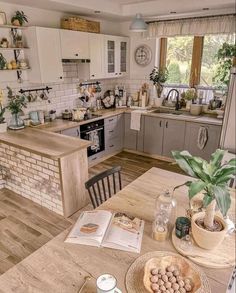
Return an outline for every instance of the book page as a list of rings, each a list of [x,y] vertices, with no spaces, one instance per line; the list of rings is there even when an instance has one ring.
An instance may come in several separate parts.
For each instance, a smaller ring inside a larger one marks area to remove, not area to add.
[[[71,231],[68,236],[65,242],[69,242],[85,244],[90,244],[90,240],[94,245],[94,241],[101,243],[103,238],[105,234],[110,221],[112,217],[112,213],[108,211],[99,210],[95,211],[89,211],[83,212],[79,218]]]
[[[123,247],[123,251],[124,250],[139,252],[141,247],[141,243],[143,234],[144,225],[144,221],[141,220],[135,217],[130,216],[124,213],[115,213],[108,228],[102,244],[103,246],[116,248],[116,244],[118,248]]]

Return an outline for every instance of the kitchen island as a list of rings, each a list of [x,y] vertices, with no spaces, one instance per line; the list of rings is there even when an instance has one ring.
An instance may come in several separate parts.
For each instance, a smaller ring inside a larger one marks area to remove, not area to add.
[[[0,188],[5,187],[57,213],[67,217],[86,205],[88,201],[85,190],[84,183],[88,178],[87,148],[90,144],[90,142],[76,138],[63,136],[56,133],[52,133],[37,129],[28,128],[18,131],[9,131],[0,134],[0,163],[1,169]]]

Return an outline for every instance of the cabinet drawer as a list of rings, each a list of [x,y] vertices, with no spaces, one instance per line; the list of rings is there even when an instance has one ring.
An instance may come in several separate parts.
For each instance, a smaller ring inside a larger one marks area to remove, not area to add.
[[[117,123],[117,115],[115,116],[111,116],[113,117],[106,118],[104,123],[105,125],[109,125],[111,123]]]
[[[91,155],[93,156],[88,157],[88,161],[90,165],[91,164],[97,161],[102,157],[105,155],[105,151],[101,151],[103,152],[99,152],[98,154]]]
[[[105,148],[107,154],[117,151],[121,150],[122,148],[122,141],[118,136],[117,138],[108,140],[106,143]]]

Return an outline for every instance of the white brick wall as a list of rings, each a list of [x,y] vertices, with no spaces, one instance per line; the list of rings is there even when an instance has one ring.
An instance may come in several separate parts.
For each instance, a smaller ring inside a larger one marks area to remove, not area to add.
[[[5,187],[59,214],[63,214],[61,187],[58,163],[56,160],[49,159],[30,152],[26,151],[4,144],[0,144],[0,166],[2,167],[2,171],[0,174],[0,188]]]

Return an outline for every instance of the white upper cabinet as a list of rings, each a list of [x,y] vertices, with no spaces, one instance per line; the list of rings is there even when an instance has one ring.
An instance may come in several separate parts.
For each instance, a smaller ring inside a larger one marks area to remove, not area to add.
[[[61,44],[62,59],[90,59],[89,46],[89,34],[84,32],[75,31],[67,30],[60,30]]]
[[[105,77],[104,72],[104,35],[100,34],[91,34],[93,33],[89,34],[89,38],[90,58],[90,77],[88,78],[93,79],[103,78]]]
[[[115,36],[107,36],[107,34],[104,38],[105,46],[105,77],[109,78],[109,77],[113,78],[114,77],[120,77],[126,75],[128,71],[128,38]]]
[[[28,74],[30,82],[39,83],[49,83],[58,82],[63,80],[63,68],[61,60],[62,59],[61,55],[60,34],[60,30],[56,29],[39,27],[31,27],[26,30],[26,34],[27,44],[30,49],[26,51],[26,56],[29,60],[29,62],[31,69]]]

